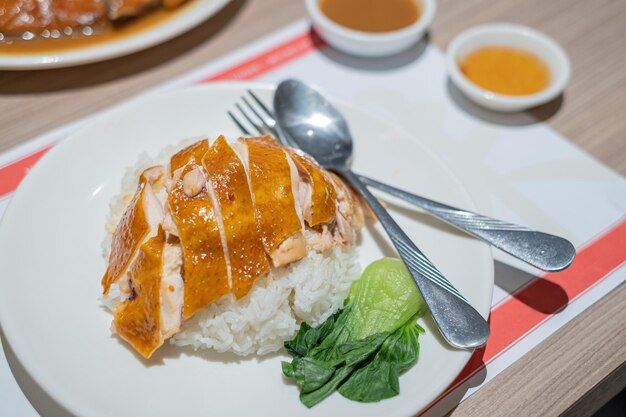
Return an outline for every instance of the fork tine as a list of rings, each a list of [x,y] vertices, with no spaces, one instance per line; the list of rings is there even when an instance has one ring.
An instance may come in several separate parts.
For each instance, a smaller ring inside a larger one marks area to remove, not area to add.
[[[295,147],[289,140],[282,135],[278,128],[277,123],[272,117],[272,112],[267,107],[251,90],[247,90],[258,106],[263,109],[264,112],[270,116],[263,116],[252,103],[244,96],[241,97],[244,103],[262,124],[262,126],[256,126],[264,131],[264,134],[268,134],[274,137],[277,141],[283,145]]]
[[[277,123],[273,118],[273,112],[263,103],[259,97],[250,90],[246,90],[254,100],[254,102],[269,116],[263,116],[260,112],[245,96],[241,96],[241,100],[249,110],[248,113],[241,104],[235,102],[235,106],[248,123],[260,134],[273,136],[278,142],[286,146],[291,146],[297,148],[297,146],[292,143],[279,132]],[[246,135],[253,135],[242,121],[229,110],[227,113],[241,131]],[[249,112],[251,112],[258,121],[254,121]]]
[[[276,131],[275,130],[274,126],[267,122],[259,113],[250,103],[246,98],[247,97],[243,96],[241,98],[246,105],[258,119],[273,135],[274,136],[278,136]]]
[[[231,111],[227,111],[227,113],[240,130],[244,135],[251,135],[251,134],[240,121],[236,117]]]
[[[248,89],[247,91],[249,94],[254,100],[263,110],[271,119],[272,123],[275,125],[276,121],[275,120],[275,116],[271,110],[265,105],[263,101],[261,101],[258,97],[252,90]]]
[[[264,133],[260,126],[251,119],[250,117],[238,103],[236,103],[235,106],[244,117],[256,130],[259,134],[263,135]]]

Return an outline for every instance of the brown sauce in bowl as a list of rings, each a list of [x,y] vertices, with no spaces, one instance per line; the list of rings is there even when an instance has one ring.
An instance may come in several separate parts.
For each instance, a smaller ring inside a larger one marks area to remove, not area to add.
[[[320,0],[319,5],[322,12],[330,19],[336,23],[350,29],[367,32],[385,32],[397,30],[407,27],[416,22],[422,13],[416,0]]]

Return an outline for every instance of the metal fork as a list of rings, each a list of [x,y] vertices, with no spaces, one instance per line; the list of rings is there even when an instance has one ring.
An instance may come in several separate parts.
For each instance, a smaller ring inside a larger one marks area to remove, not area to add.
[[[465,232],[500,249],[509,254],[533,266],[546,271],[559,271],[568,267],[573,261],[576,254],[574,246],[566,239],[457,208],[416,195],[362,175],[357,174],[360,180],[366,184],[372,186],[421,208],[432,215]],[[273,112],[253,91],[247,90],[251,100],[244,95],[240,98],[247,110],[238,103],[234,106],[257,134],[274,136],[281,144],[297,148],[296,144],[289,140],[288,136],[282,134]],[[228,114],[244,135],[254,135],[233,112],[228,110]]]
[[[254,92],[248,89],[247,92],[265,115],[264,117],[260,113],[250,102],[245,96],[241,96],[241,100],[257,120],[255,121],[244,109],[239,103],[235,103],[235,106],[251,126],[261,135],[269,135],[277,139],[282,145],[294,147],[294,144],[287,140],[284,135],[280,134],[278,126],[273,113]],[[253,135],[238,118],[230,110],[226,112],[242,132],[245,135]]]

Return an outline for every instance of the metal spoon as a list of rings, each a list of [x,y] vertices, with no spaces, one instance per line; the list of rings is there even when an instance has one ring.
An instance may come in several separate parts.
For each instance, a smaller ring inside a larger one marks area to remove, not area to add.
[[[352,152],[352,138],[345,120],[337,110],[319,93],[301,82],[294,80],[287,80],[279,84],[274,97],[274,105],[278,122],[286,135],[301,149],[316,159],[320,165],[337,173],[349,182],[364,198],[378,218],[411,274],[430,310],[431,314],[443,337],[452,346],[463,349],[473,349],[484,345],[489,335],[489,326],[485,320],[464,298],[407,236],[384,208],[355,174],[350,170],[349,165]]]

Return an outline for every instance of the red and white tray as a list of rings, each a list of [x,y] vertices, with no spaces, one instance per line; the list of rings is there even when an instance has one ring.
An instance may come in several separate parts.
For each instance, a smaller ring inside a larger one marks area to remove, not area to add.
[[[541,273],[501,252],[494,251],[496,287],[494,291],[490,321],[492,335],[487,346],[476,352],[468,365],[444,394],[422,412],[429,416],[443,415],[461,400],[470,396],[495,376],[584,310],[626,280],[626,180],[590,157],[543,123],[537,122],[528,115],[495,115],[469,104],[446,80],[443,53],[433,45],[421,45],[399,56],[382,60],[364,60],[344,55],[325,46],[312,35],[307,21],[299,21],[243,48],[143,94],[218,80],[253,80],[276,82],[285,78],[296,77],[315,84],[339,99],[356,104],[364,110],[375,113],[407,130],[437,153],[461,178],[482,213],[566,237],[577,245],[578,255],[570,269],[559,273]],[[92,117],[90,116],[40,136],[0,156],[0,216],[23,177],[45,152]],[[23,416],[37,415],[15,382],[4,356],[0,354],[0,415]]]

